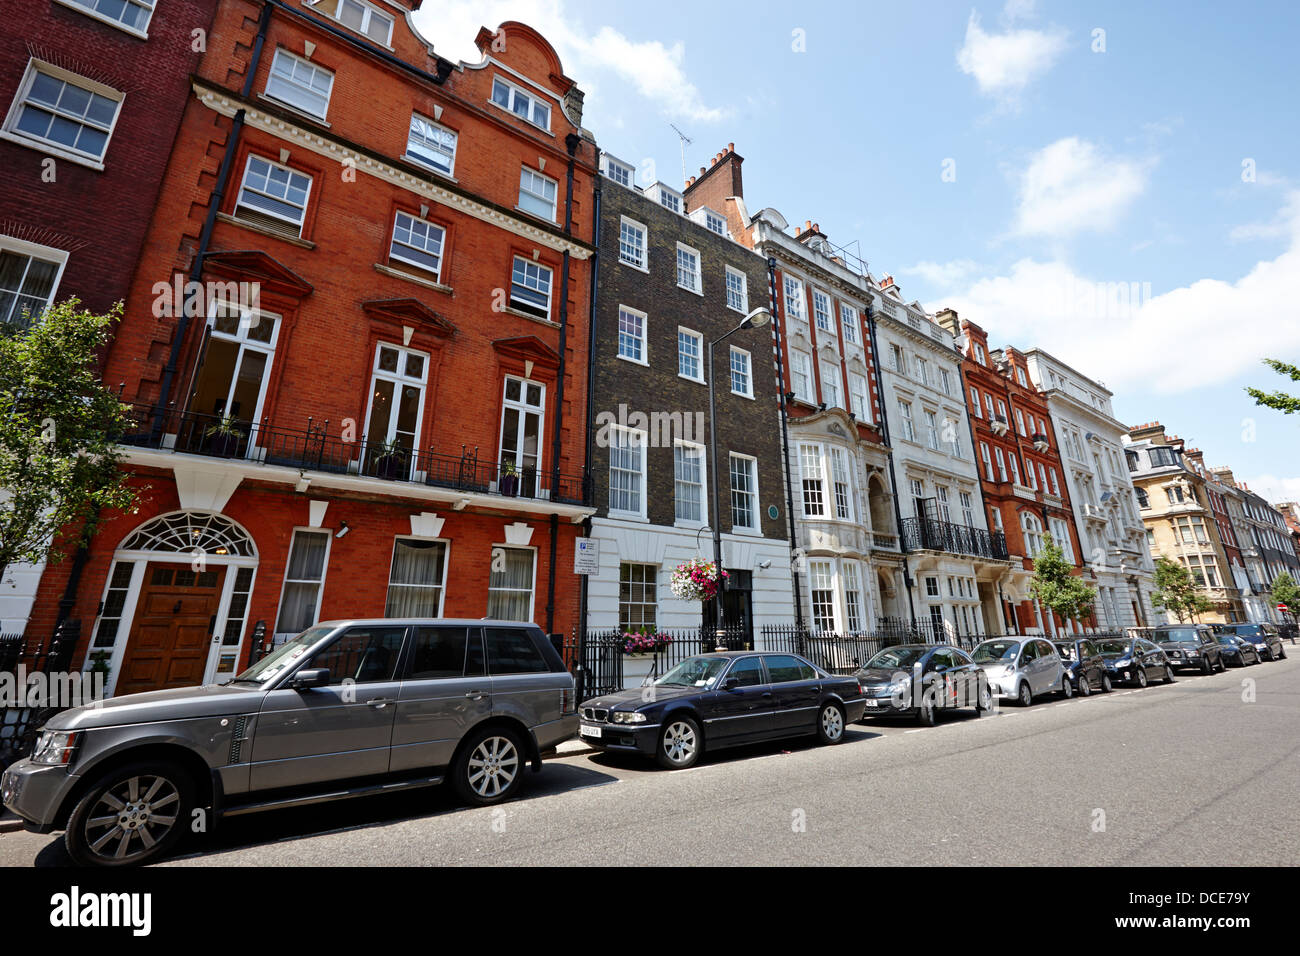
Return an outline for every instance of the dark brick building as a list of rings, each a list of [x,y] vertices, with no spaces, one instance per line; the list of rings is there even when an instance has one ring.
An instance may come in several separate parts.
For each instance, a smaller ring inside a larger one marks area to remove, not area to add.
[[[0,39],[0,158],[0,326],[21,327],[50,303],[75,296],[94,311],[104,311],[126,297],[167,164],[217,0],[127,0],[111,5],[85,0],[35,0],[6,5]],[[27,622],[41,567],[10,566],[0,593],[0,629],[20,633]]]
[[[721,210],[688,210],[680,192],[659,182],[637,187],[630,168],[607,154],[602,160],[598,280],[592,353],[594,436],[591,463],[597,512],[592,533],[600,542],[601,574],[591,580],[588,621],[591,628],[696,627],[709,608],[676,599],[668,588],[673,567],[696,555],[713,560],[712,529],[717,522],[723,535],[723,565],[730,575],[724,609],[727,623],[748,629],[791,617],[788,528],[778,399],[771,327],[740,329],[716,345],[712,369],[707,364],[708,345],[736,329],[754,308],[771,309],[767,262],[733,238]],[[714,376],[717,413],[718,512],[714,514],[708,423],[708,375]]]

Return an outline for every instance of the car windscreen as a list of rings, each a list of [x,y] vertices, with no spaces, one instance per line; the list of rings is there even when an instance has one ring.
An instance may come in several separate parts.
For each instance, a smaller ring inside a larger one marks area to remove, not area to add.
[[[1130,645],[1128,641],[1114,640],[1103,640],[1095,642],[1099,653],[1104,656],[1111,655],[1118,655],[1127,654],[1130,649]]]
[[[1076,659],[1074,645],[1062,642],[1054,645],[1059,655],[1063,660],[1072,661]]]
[[[1014,641],[990,641],[981,644],[974,649],[971,656],[976,663],[988,663],[1000,661],[1014,661],[1020,647],[1020,642]]]
[[[864,666],[868,668],[887,669],[892,670],[902,668],[909,669],[926,654],[928,648],[912,647],[890,647],[879,652]]]
[[[1157,632],[1155,636],[1158,642],[1189,643],[1196,643],[1198,640],[1196,628],[1176,628],[1171,630]]]
[[[235,682],[263,684],[275,678],[286,669],[295,665],[305,652],[336,628],[332,625],[312,627],[284,643],[234,678]]]
[[[695,687],[711,687],[728,664],[728,659],[723,657],[693,657],[680,662],[654,683],[658,686]]]

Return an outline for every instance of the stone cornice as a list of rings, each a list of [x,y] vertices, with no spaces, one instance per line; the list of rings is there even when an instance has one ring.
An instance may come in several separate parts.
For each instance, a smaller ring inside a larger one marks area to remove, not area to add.
[[[233,117],[240,109],[244,110],[247,125],[341,164],[349,161],[357,171],[382,180],[472,217],[499,227],[537,244],[559,252],[568,252],[576,259],[587,260],[594,250],[586,244],[540,227],[484,201],[476,199],[355,147],[333,136],[310,130],[287,117],[223,89],[195,79],[191,88],[201,104],[224,116]]]

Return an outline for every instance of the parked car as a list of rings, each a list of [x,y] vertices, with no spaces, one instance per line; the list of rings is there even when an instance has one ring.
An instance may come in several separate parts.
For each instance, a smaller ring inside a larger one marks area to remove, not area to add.
[[[1217,634],[1217,640],[1226,661],[1230,665],[1243,667],[1249,664],[1257,664],[1262,662],[1262,658],[1255,644],[1246,638],[1225,631]]]
[[[189,826],[194,809],[208,807],[219,817],[437,785],[449,778],[462,799],[479,806],[499,802],[519,793],[526,765],[540,771],[542,756],[573,735],[578,725],[573,678],[543,632],[531,623],[434,619],[329,621],[306,630],[227,683],[132,694],[61,712],[44,725],[33,755],[12,765],[0,779],[3,802],[37,833],[64,829],[68,851],[77,864],[113,866],[149,862],[170,850]]]
[[[1161,625],[1154,628],[1151,638],[1166,654],[1173,668],[1200,669],[1206,674],[1226,669],[1220,645],[1212,628],[1207,625]]]
[[[766,740],[815,735],[825,745],[841,742],[848,724],[861,718],[864,707],[862,690],[855,678],[832,675],[797,655],[784,653],[720,652],[689,657],[647,686],[598,697],[582,703],[579,737],[600,750],[653,756],[665,769],[683,769],[694,765],[704,752]]]
[[[937,723],[939,711],[947,709],[973,708],[977,716],[993,708],[992,693],[983,671],[964,650],[949,645],[911,644],[884,648],[855,674],[865,693],[865,717],[915,716],[921,724],[932,726]]]
[[[1066,669],[1067,676],[1074,691],[1082,696],[1089,696],[1094,689],[1104,692],[1109,692],[1113,689],[1111,679],[1101,655],[1091,640],[1084,638],[1077,638],[1072,640],[1066,639],[1057,640],[1053,643]]]
[[[984,641],[974,648],[971,655],[973,661],[983,669],[994,696],[1017,700],[1021,706],[1029,706],[1035,697],[1058,692],[1070,697],[1074,692],[1064,665],[1054,646],[1045,638],[1004,637]]]
[[[1161,679],[1166,683],[1174,682],[1174,673],[1167,656],[1161,648],[1144,638],[1128,637],[1124,638],[1109,638],[1096,641],[1096,645],[1104,660],[1112,682],[1121,682],[1145,688],[1152,678]]]
[[[1270,623],[1222,625],[1220,629],[1224,632],[1246,639],[1253,644],[1262,659],[1272,661],[1286,658],[1286,653],[1278,627]]]

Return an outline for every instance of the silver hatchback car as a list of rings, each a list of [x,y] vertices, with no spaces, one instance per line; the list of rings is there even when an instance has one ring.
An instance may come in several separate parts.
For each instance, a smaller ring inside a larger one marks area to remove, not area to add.
[[[1052,643],[1044,638],[1028,637],[1004,637],[984,641],[975,647],[970,656],[983,669],[994,694],[1001,698],[1013,699],[1023,706],[1029,706],[1035,697],[1051,693],[1061,693],[1067,697],[1072,696],[1073,690],[1066,668]]]
[[[449,779],[464,800],[481,805],[499,802],[519,792],[526,764],[540,771],[542,756],[576,733],[578,722],[574,683],[557,651],[534,623],[435,619],[329,621],[307,629],[228,683],[127,695],[58,713],[45,724],[32,756],[13,764],[0,778],[0,799],[36,833],[63,829],[69,853],[78,864],[114,866],[149,862],[171,849],[198,814],[222,817],[435,785]]]

